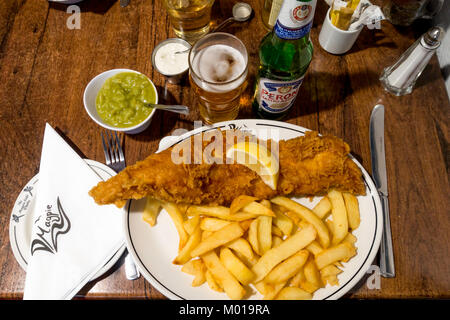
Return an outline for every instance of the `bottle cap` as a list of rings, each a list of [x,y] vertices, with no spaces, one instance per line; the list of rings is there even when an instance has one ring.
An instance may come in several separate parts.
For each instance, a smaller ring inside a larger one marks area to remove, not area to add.
[[[439,26],[435,26],[437,27],[433,27],[426,33],[425,34],[423,38],[425,43],[430,46],[433,47],[439,47],[441,43],[441,41],[445,33],[444,29]]]

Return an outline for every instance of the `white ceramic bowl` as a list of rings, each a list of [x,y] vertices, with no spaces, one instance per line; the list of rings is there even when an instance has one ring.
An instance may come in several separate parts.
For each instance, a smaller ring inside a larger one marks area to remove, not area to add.
[[[157,109],[153,109],[149,116],[143,121],[135,126],[130,127],[122,128],[111,126],[105,123],[98,114],[96,108],[96,99],[99,91],[102,87],[105,81],[109,78],[119,73],[126,72],[131,72],[141,74],[143,74],[139,72],[134,70],[128,69],[113,69],[102,73],[93,78],[88,84],[85,89],[83,99],[85,109],[89,116],[99,125],[107,129],[115,131],[120,131],[129,134],[136,134],[141,132],[147,129],[156,110]],[[147,77],[154,89],[156,98],[155,103],[156,105],[158,102],[158,93],[155,86],[151,80]]]

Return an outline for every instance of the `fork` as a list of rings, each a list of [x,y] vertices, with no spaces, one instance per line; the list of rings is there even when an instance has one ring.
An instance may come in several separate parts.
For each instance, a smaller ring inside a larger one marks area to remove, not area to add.
[[[102,131],[101,134],[104,152],[106,161],[106,165],[112,169],[117,173],[125,169],[125,158],[117,132],[114,131],[114,136],[113,133],[106,130],[104,135]],[[128,251],[125,258],[125,273],[128,280],[134,280],[140,277],[140,274]]]

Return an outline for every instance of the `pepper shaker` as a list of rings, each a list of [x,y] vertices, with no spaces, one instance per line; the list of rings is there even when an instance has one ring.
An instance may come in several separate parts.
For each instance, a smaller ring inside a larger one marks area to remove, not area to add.
[[[399,96],[411,93],[417,80],[433,55],[440,45],[445,32],[443,28],[437,26],[431,28],[428,32],[423,35],[409,48],[402,54],[395,64],[389,67],[385,68],[380,78],[385,90],[395,95]]]

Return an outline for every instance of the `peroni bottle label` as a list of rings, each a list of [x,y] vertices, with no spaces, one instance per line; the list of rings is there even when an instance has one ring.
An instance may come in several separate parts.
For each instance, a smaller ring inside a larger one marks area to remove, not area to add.
[[[276,114],[277,113],[282,113],[289,109],[292,105],[299,91],[299,89],[304,77],[303,76],[300,78],[295,80],[285,81],[278,81],[270,79],[264,78],[260,78],[259,85],[259,93],[257,97],[258,102],[262,109],[270,113]]]
[[[289,40],[302,38],[310,32],[313,23],[313,19],[316,5],[316,1],[286,1],[283,5],[281,9],[274,29],[277,36],[282,39],[287,39]]]

